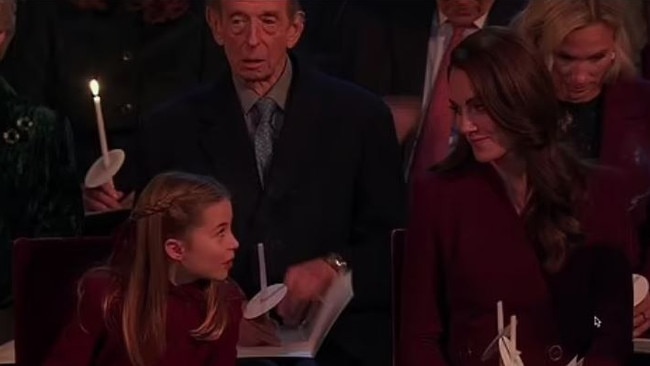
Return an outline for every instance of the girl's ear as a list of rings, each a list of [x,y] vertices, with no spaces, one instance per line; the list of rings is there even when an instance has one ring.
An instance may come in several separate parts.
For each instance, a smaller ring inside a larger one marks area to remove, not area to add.
[[[167,256],[171,259],[175,261],[182,261],[184,257],[185,252],[185,248],[184,244],[180,241],[175,239],[168,239],[164,245]]]

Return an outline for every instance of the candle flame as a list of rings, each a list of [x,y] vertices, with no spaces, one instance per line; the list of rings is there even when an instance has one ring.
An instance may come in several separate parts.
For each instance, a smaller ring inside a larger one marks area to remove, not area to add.
[[[96,79],[92,79],[89,84],[90,89],[94,97],[98,96],[100,87],[98,82]]]

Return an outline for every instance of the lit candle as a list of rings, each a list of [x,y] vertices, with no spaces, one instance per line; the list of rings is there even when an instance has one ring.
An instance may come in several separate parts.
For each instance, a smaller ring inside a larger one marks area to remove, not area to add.
[[[104,166],[108,168],[110,164],[110,158],[109,158],[107,142],[103,114],[101,106],[101,99],[99,95],[99,91],[100,87],[98,81],[94,79],[89,82],[90,89],[93,95],[93,100],[95,109],[97,126],[98,128],[101,151],[103,159]]]

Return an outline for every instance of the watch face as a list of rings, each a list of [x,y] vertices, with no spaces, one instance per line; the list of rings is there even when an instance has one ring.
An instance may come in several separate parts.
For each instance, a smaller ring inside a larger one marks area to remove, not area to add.
[[[342,259],[342,257],[336,254],[331,254],[326,258],[326,262],[334,269],[338,272],[341,272],[345,270],[347,266],[346,262]]]

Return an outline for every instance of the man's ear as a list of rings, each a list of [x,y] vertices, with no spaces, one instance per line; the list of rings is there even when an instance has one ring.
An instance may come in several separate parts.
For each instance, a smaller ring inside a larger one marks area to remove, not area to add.
[[[287,48],[290,49],[294,48],[300,39],[303,33],[305,25],[305,13],[302,11],[298,11],[293,17],[288,34],[287,44]]]
[[[173,239],[166,240],[164,245],[167,256],[171,259],[175,261],[182,261],[184,257],[185,251],[185,246],[180,240]]]
[[[221,46],[223,46],[224,42],[223,31],[224,33],[222,18],[221,20],[220,14],[217,13],[213,7],[207,5],[206,10],[206,20],[211,30],[215,42]]]

